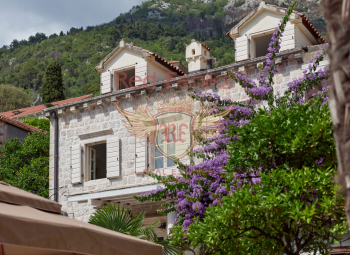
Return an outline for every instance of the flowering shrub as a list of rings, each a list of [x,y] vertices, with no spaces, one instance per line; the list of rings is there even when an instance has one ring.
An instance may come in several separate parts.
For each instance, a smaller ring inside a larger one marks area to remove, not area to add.
[[[186,240],[190,241],[192,246],[201,246],[207,254],[278,254],[297,255],[306,252],[317,252],[327,255],[329,246],[339,240],[347,230],[344,209],[344,199],[338,192],[339,186],[334,185],[334,177],[336,173],[336,157],[334,141],[332,134],[332,121],[328,105],[324,104],[325,94],[320,94],[311,100],[302,104],[294,102],[289,105],[282,105],[270,112],[259,109],[259,113],[247,124],[239,128],[230,127],[229,134],[238,136],[235,142],[230,141],[227,146],[230,155],[226,168],[226,189],[230,190],[233,186],[235,190],[220,200],[221,206],[215,206],[208,208],[202,220],[198,220],[190,226],[186,234]],[[171,236],[174,243],[181,243],[183,234],[179,228],[175,228]],[[260,180],[256,182],[251,181],[252,175]]]
[[[176,163],[183,173],[181,177],[151,175],[166,187],[134,197],[140,201],[160,201],[167,198],[162,213],[177,212],[177,217],[170,236],[171,243],[185,249],[198,245],[205,249],[217,254],[229,254],[227,249],[221,253],[217,246],[225,239],[223,233],[227,227],[218,220],[210,225],[213,229],[219,228],[218,233],[206,227],[206,232],[201,230],[208,215],[215,217],[216,210],[221,211],[228,217],[234,217],[242,204],[227,202],[229,198],[244,191],[252,196],[258,194],[258,187],[267,188],[262,184],[268,176],[287,164],[295,164],[296,169],[322,169],[313,163],[322,157],[329,166],[334,167],[334,160],[333,140],[324,147],[317,139],[318,130],[307,126],[288,122],[283,125],[284,129],[279,134],[281,139],[267,139],[276,137],[275,128],[271,123],[295,120],[288,113],[298,115],[299,111],[316,107],[317,100],[322,100],[321,107],[325,108],[326,98],[323,90],[314,101],[315,106],[304,106],[303,93],[327,78],[326,68],[316,72],[319,62],[323,60],[325,48],[315,57],[302,78],[288,84],[288,91],[282,96],[275,94],[273,90],[274,76],[278,71],[275,66],[276,55],[280,48],[280,40],[289,17],[296,2],[293,2],[286,15],[274,33],[269,47],[265,67],[261,66],[257,83],[241,74],[229,72],[234,80],[242,86],[250,98],[245,104],[220,99],[219,95],[207,94],[191,94],[192,97],[200,101],[210,102],[217,111],[224,111],[233,104],[233,109],[223,123],[224,127],[217,137],[198,141],[202,147],[191,153],[191,163],[187,165],[177,161]],[[266,131],[259,126],[249,129],[251,122],[263,120],[264,116],[270,120],[270,125]],[[300,140],[287,141],[286,137],[292,137],[293,127],[305,144],[304,150],[297,152]],[[275,144],[278,140],[289,154],[278,154],[275,150]],[[267,104],[268,108],[257,110],[253,104],[254,100]],[[305,157],[308,153],[312,154],[312,163],[305,163]],[[225,206],[234,207],[236,211],[225,213]],[[227,242],[240,242],[241,238],[238,234],[236,238],[231,239]],[[257,150],[257,146],[247,146],[251,143],[259,143],[261,151]],[[248,129],[250,133],[243,138],[241,132]],[[212,238],[211,232],[218,235],[215,244]],[[334,199],[334,192],[330,190],[329,195],[328,199]],[[202,159],[202,163],[195,164],[193,158]],[[311,238],[325,238],[325,236],[316,235]],[[323,136],[330,136],[330,128]],[[279,252],[280,248],[275,245],[276,249],[272,252]],[[306,118],[312,118],[312,115],[302,115]],[[341,234],[344,229],[338,226]],[[244,147],[243,154],[239,147]],[[284,108],[285,119],[282,113]],[[339,215],[333,214],[336,219]],[[331,181],[327,179],[329,186]],[[296,202],[291,199],[290,203]],[[302,136],[304,131],[306,136]]]

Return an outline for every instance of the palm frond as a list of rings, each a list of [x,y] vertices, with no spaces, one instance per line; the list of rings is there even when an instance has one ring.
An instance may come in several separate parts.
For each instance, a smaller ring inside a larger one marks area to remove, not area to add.
[[[150,241],[158,244],[164,246],[164,255],[178,255],[183,254],[181,250],[171,245],[168,241],[164,240],[159,240],[155,231],[155,227],[159,224],[159,221],[153,223],[148,226],[143,227],[143,221],[145,217],[145,212],[142,212],[138,215],[132,217],[131,213],[128,209],[120,208],[118,204],[118,207],[108,204],[95,212],[90,218],[89,223],[115,231],[142,239]]]

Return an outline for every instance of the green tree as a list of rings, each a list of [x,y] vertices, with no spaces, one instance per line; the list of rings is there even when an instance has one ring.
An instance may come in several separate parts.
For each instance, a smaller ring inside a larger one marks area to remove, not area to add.
[[[30,96],[27,94],[21,89],[11,85],[2,85],[4,84],[0,85],[0,112],[10,111],[11,110],[28,107],[31,106],[32,102]]]
[[[37,132],[29,135],[28,137],[24,138],[24,143],[20,142],[18,138],[12,138],[4,142],[4,146],[0,148],[1,155],[0,156],[0,180],[19,188],[47,198],[49,194],[49,133]]]
[[[157,236],[154,229],[160,222],[156,222],[146,227],[143,227],[143,221],[145,216],[145,212],[141,212],[139,215],[133,216],[131,212],[123,207],[121,209],[118,204],[118,207],[108,204],[95,212],[90,218],[89,223],[105,228],[121,233],[132,236],[159,244],[163,246],[165,255],[174,255],[181,254],[181,251],[176,248],[172,246],[166,241],[162,240],[158,240]]]
[[[226,169],[227,173],[246,173],[245,177],[236,179],[231,176],[228,186],[241,182],[241,187],[222,199],[219,206],[210,207],[207,211],[203,221],[199,221],[191,226],[186,234],[188,239],[195,245],[206,244],[202,246],[209,254],[278,254],[297,255],[306,252],[319,252],[327,255],[329,246],[339,240],[347,230],[344,208],[344,199],[339,193],[340,186],[334,184],[334,178],[336,174],[336,157],[334,141],[332,134],[332,121],[328,105],[323,103],[323,97],[318,96],[305,104],[283,105],[269,112],[263,109],[259,110],[258,115],[247,124],[239,128],[231,128],[231,135],[237,135],[237,140],[228,144],[230,155]],[[255,170],[263,166],[270,166],[260,170],[256,184],[245,184],[247,178],[253,178]],[[171,234],[177,238],[182,238],[176,230]]]
[[[20,83],[20,87],[22,87],[26,89],[29,88],[33,88],[36,83],[36,79],[39,72],[38,71],[32,64],[28,62],[28,63],[25,64],[21,71],[19,75]]]
[[[60,64],[56,61],[52,61],[47,68],[44,81],[43,83],[42,94],[42,102],[44,103],[48,103],[57,101],[65,99],[64,91],[64,87],[62,81],[62,77],[61,68]]]
[[[33,117],[29,117],[22,120],[22,122],[27,124],[38,128],[44,131],[50,132],[50,121],[48,119],[44,118]]]

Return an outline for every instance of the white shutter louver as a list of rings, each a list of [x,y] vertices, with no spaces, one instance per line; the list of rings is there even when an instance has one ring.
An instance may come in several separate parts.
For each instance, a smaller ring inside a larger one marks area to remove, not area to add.
[[[101,74],[100,78],[101,82],[101,94],[103,94],[111,92],[111,76],[109,71],[106,72],[102,73]]]
[[[235,56],[236,62],[246,60],[250,59],[249,58],[249,41],[247,37],[245,36],[237,38],[236,37],[235,44]]]
[[[283,34],[283,35],[280,46],[281,46],[280,51],[280,52],[283,51],[296,48],[295,47],[295,25],[287,25]]]
[[[120,177],[120,165],[119,156],[120,158],[119,151],[119,138],[117,137],[113,137],[108,139],[107,140],[107,178],[111,179]]]
[[[80,184],[82,181],[81,161],[81,148],[80,143],[79,145],[75,145],[71,147],[71,164],[72,176],[71,181],[72,179],[72,184]]]
[[[135,86],[138,86],[143,84],[145,79],[147,75],[147,62],[145,63],[137,64],[135,67]],[[144,82],[147,83],[147,81]]]
[[[140,172],[144,172],[147,168],[147,164],[146,166],[147,160],[146,154],[147,150],[147,141],[144,139],[136,138],[135,159],[135,168],[136,168],[135,172],[139,173]]]

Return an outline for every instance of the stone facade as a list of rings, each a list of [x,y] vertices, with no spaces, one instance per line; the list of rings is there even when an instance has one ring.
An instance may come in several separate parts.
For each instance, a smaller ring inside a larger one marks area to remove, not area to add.
[[[67,212],[69,216],[87,222],[92,213],[101,205],[107,203],[114,203],[112,198],[103,198],[102,194],[106,194],[111,191],[118,191],[122,192],[138,187],[148,187],[157,183],[154,179],[142,173],[144,169],[135,169],[135,143],[136,139],[129,134],[123,121],[124,117],[117,111],[114,101],[118,101],[121,108],[132,111],[134,102],[138,103],[139,99],[144,107],[148,102],[152,113],[156,113],[157,107],[156,100],[163,101],[166,94],[167,99],[173,98],[175,93],[177,98],[181,98],[190,91],[183,89],[166,89],[166,84],[161,82],[156,84],[159,89],[152,88],[146,89],[147,93],[141,93],[137,90],[133,90],[134,96],[128,96],[122,91],[83,100],[79,102],[58,107],[49,108],[46,112],[57,112],[59,123],[59,201],[62,205],[62,210]],[[84,145],[106,140],[111,137],[117,137],[121,140],[120,178],[110,179],[86,180],[86,167],[83,163],[84,179],[81,184],[72,184],[71,156],[70,147],[79,144]],[[192,88],[197,92],[209,92],[218,94],[223,98],[235,101],[243,101],[248,98],[244,90],[230,78],[227,83],[221,75],[222,70],[240,71],[256,82],[257,78],[258,65],[265,60],[261,58],[211,70],[210,73],[202,73],[207,76],[211,74],[218,82],[210,87],[202,88],[199,81]],[[302,66],[308,63],[311,58],[315,55],[319,47],[315,46],[304,52],[300,49],[296,52],[279,54],[278,72],[274,79],[274,90],[277,95],[282,95],[287,89],[288,82],[303,76]],[[50,195],[53,195],[54,175],[54,119],[51,119],[50,146]],[[140,204],[133,204],[131,195],[126,200],[124,195],[120,203],[125,206],[136,211],[140,211]],[[105,130],[112,130],[107,134],[85,138],[81,135]],[[163,174],[179,174],[174,169],[165,169]],[[200,73],[189,77],[201,75]],[[75,201],[69,201],[76,197]],[[156,217],[153,213],[150,217]]]

